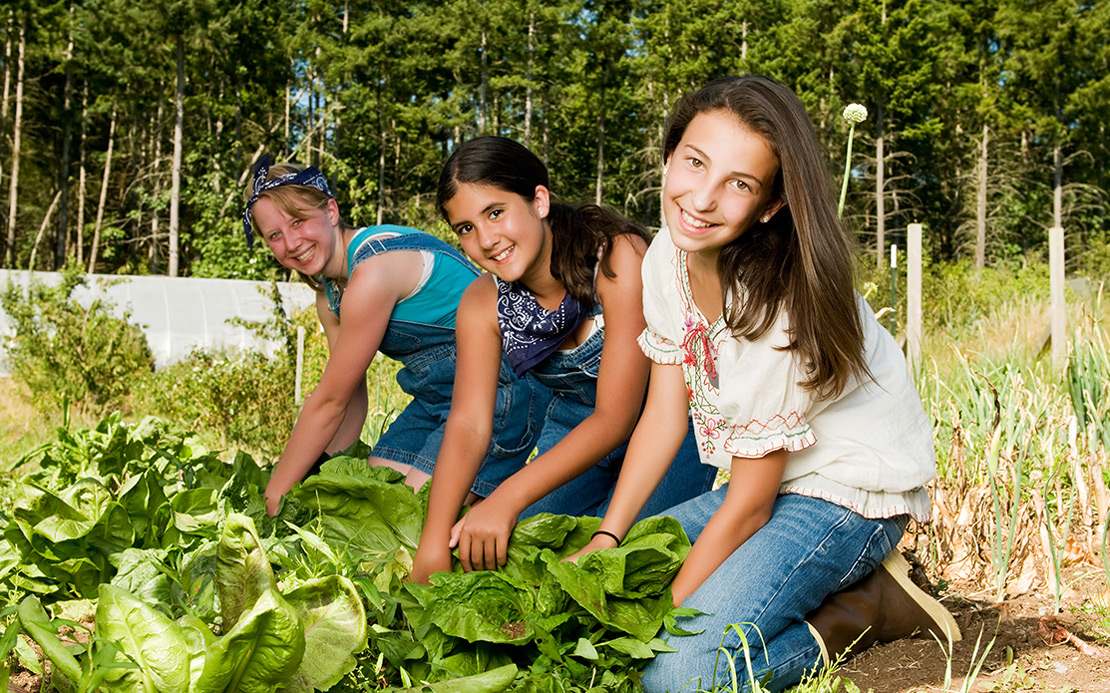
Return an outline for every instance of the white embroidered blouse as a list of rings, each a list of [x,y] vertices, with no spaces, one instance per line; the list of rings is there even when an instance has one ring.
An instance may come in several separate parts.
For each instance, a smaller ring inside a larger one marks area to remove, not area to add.
[[[759,458],[779,448],[790,452],[780,492],[819,497],[850,508],[870,519],[908,513],[919,522],[929,519],[930,501],[923,484],[935,476],[935,460],[931,427],[896,341],[879,324],[867,303],[856,295],[864,330],[866,361],[875,380],[851,381],[836,399],[817,402],[799,383],[806,375],[796,360],[796,351],[775,348],[788,343],[788,317],[783,310],[774,326],[756,342],[733,338],[722,317],[710,325],[693,301],[687,272],[686,253],[673,246],[668,229],[662,228],[651,244],[643,262],[644,308],[647,327],[638,340],[642,350],[654,363],[682,366],[702,462],[729,470],[734,457]]]

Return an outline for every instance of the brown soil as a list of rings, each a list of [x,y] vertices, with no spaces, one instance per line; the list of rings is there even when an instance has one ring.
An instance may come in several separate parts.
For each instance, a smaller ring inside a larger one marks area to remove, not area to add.
[[[964,640],[955,643],[950,661],[941,645],[931,639],[908,639],[876,646],[847,661],[837,673],[867,693],[900,693],[934,691],[1052,691],[1081,693],[1110,691],[1110,611],[1107,602],[1107,580],[1101,569],[1083,565],[1073,571],[1070,587],[1064,592],[1061,613],[1054,615],[1053,596],[1042,589],[1011,597],[998,604],[987,595],[954,586],[941,600],[957,618]]]

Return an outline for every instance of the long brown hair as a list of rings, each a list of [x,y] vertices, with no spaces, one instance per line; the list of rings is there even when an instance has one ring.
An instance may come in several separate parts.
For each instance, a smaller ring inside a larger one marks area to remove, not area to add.
[[[569,293],[586,306],[593,303],[594,269],[598,262],[598,250],[601,249],[600,269],[609,278],[615,277],[609,261],[613,239],[622,234],[635,234],[650,243],[651,237],[644,228],[606,208],[591,204],[576,206],[553,200],[547,217],[552,233],[551,275],[564,284]],[[442,169],[437,192],[437,205],[442,216],[447,219],[445,206],[456,194],[460,184],[488,185],[518,195],[530,203],[534,199],[536,186],[550,187],[548,171],[540,159],[526,147],[510,139],[499,137],[479,137],[463,144],[452,153]]]
[[[667,126],[664,155],[669,161],[690,122],[699,114],[718,110],[733,114],[748,130],[761,135],[780,163],[770,196],[786,203],[767,223],[758,222],[721,250],[718,261],[726,324],[737,338],[756,340],[772,328],[780,310],[787,310],[792,341],[788,348],[797,350],[807,375],[802,383],[818,400],[838,397],[852,377],[870,376],[864,353],[864,336],[854,291],[852,244],[843,231],[834,209],[831,183],[811,121],[798,97],[789,89],[766,77],[751,75],[718,79],[679,100]]]
[[[288,184],[276,187],[261,193],[258,199],[269,198],[283,212],[297,219],[305,220],[309,218],[312,211],[326,213],[329,199],[334,199],[317,188],[305,185]],[[265,179],[268,181],[280,176],[303,171],[306,167],[292,163],[271,165]],[[310,276],[298,271],[298,274],[304,282],[318,292],[323,289],[322,281],[317,277]],[[341,233],[354,228],[340,216],[338,227]],[[244,190],[244,203],[248,202],[253,194],[249,184]]]

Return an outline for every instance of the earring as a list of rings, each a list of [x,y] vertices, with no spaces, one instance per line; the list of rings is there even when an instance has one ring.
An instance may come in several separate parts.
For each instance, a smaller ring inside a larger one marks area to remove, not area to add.
[[[772,215],[768,214],[764,214],[761,218],[761,222],[764,224],[768,223]]]

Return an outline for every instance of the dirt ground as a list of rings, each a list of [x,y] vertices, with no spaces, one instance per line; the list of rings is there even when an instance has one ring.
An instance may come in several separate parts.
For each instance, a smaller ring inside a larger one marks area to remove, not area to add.
[[[1078,693],[1110,691],[1110,605],[1107,598],[1107,581],[1101,567],[1085,566],[1074,570],[1068,588],[1063,594],[1061,613],[1054,615],[1053,596],[1040,590],[994,602],[989,594],[975,593],[954,584],[942,597],[942,601],[955,616],[964,638],[954,645],[950,668],[949,659],[939,644],[931,639],[907,639],[874,647],[846,662],[837,673],[867,693],[922,693],[928,691],[1008,692],[1043,691]]]

